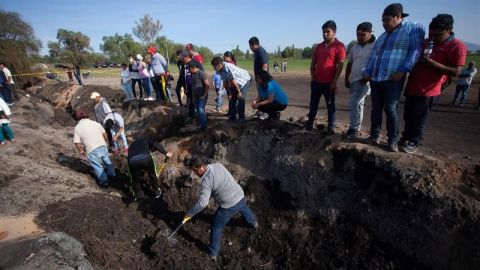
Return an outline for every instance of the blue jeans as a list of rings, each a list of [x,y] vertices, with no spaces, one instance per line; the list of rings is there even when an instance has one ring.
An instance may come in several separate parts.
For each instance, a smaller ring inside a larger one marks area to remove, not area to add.
[[[240,89],[242,96],[242,98],[238,98],[236,94],[232,94],[232,96],[229,102],[229,117],[232,121],[237,119],[237,113],[238,115],[238,119],[243,120],[245,119],[245,101],[247,96],[248,90],[251,84],[251,80],[250,80]]]
[[[8,85],[4,84],[3,83],[3,87],[0,86],[0,97],[3,98],[6,103],[9,104],[13,102],[11,92],[11,90]]]
[[[217,256],[220,250],[220,246],[221,238],[224,227],[235,214],[241,213],[247,222],[253,227],[256,223],[256,219],[253,213],[247,205],[246,207],[246,201],[243,197],[237,204],[227,209],[220,207],[216,211],[213,222],[211,226],[209,253],[210,256]]]
[[[456,88],[455,96],[453,102],[454,104],[465,105],[466,100],[467,100],[469,89],[470,88],[469,85],[457,85]]]
[[[107,176],[115,176],[115,171],[111,161],[110,160],[108,154],[108,150],[106,146],[101,146],[96,148],[89,153],[88,152],[87,158],[94,172],[97,177],[97,182],[102,185],[108,185],[108,180]],[[102,166],[105,165],[106,169]]]
[[[383,110],[385,111],[387,122],[387,131],[388,143],[397,143],[399,130],[399,119],[398,104],[403,87],[404,80],[398,81],[388,80],[379,82],[371,81],[371,88],[372,109],[371,114],[371,127],[370,136],[373,138],[378,138],[381,130]]]
[[[205,111],[205,107],[207,102],[208,97],[207,97],[204,99],[200,99],[200,97],[194,96],[194,101],[195,107],[196,113],[197,111],[198,120],[202,129],[206,129],[207,127],[207,116]]]
[[[215,92],[217,92],[216,100],[215,98],[216,108],[218,110],[220,110],[223,104],[223,97],[228,94],[227,93],[225,89],[221,89]]]
[[[5,140],[4,133],[6,134],[8,139],[11,140],[15,139],[14,138],[14,136],[13,132],[9,126],[9,124],[7,123],[2,123],[4,124],[0,124],[0,143],[3,143]]]
[[[134,98],[132,90],[132,84],[131,82],[127,82],[122,84],[122,88],[128,100],[130,100]]]
[[[349,128],[356,131],[360,131],[363,118],[364,101],[366,96],[370,94],[370,87],[368,83],[364,84],[363,85],[360,81],[356,81],[351,83],[349,90],[350,90],[350,97],[348,105],[349,110],[350,114],[350,124]]]
[[[145,91],[145,93],[146,97],[150,97],[152,96],[151,89],[151,82],[149,77],[148,77],[141,79],[143,87],[143,88]]]
[[[322,95],[324,95],[327,107],[328,113],[328,128],[334,128],[336,118],[335,114],[336,110],[335,103],[335,94],[330,91],[329,86],[330,88],[330,83],[320,83],[315,81],[311,81],[310,88],[311,86],[310,107],[308,116],[308,120],[306,124],[307,127],[311,128],[315,119],[318,109],[319,102]]]

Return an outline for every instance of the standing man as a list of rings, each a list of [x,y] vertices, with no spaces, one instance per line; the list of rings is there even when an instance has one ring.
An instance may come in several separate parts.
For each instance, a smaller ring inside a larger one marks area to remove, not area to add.
[[[185,49],[186,49],[190,55],[192,59],[198,62],[203,66],[204,62],[203,60],[203,56],[194,50],[193,44],[189,43],[187,44]]]
[[[122,63],[121,66],[122,70],[121,71],[121,85],[126,97],[125,99],[126,101],[130,101],[134,99],[134,97],[132,91],[132,79],[131,74],[125,63]]]
[[[328,132],[333,134],[335,125],[335,95],[338,87],[337,85],[337,81],[342,71],[344,62],[346,57],[346,52],[344,44],[336,39],[336,23],[330,19],[322,25],[324,43],[317,44],[313,50],[312,60],[310,65],[311,83],[310,110],[308,116],[308,120],[305,124],[304,128],[307,130],[312,130],[314,121],[318,110],[318,107],[321,96],[324,95],[328,112]]]
[[[235,214],[241,213],[247,222],[254,228],[258,228],[258,223],[253,213],[247,205],[242,187],[237,183],[229,171],[221,163],[207,164],[197,157],[193,157],[185,164],[201,178],[201,185],[199,194],[199,198],[196,204],[186,212],[184,220],[188,220],[203,210],[208,205],[211,195],[219,207],[215,213],[214,219],[211,226],[210,235],[209,255],[211,259],[216,260],[220,250],[221,238],[224,227]]]
[[[413,69],[408,79],[405,96],[404,118],[405,126],[399,144],[404,152],[409,153],[417,152],[419,143],[423,138],[423,133],[428,113],[436,100],[441,93],[441,86],[447,80],[447,76],[457,76],[465,63],[467,51],[465,44],[456,38],[452,32],[454,20],[452,16],[448,14],[440,14],[433,18],[429,26],[429,38],[422,43],[425,50],[423,55]]]
[[[184,92],[186,91],[185,86],[185,73],[184,64],[183,60],[181,56],[182,50],[177,50],[176,54],[177,56],[177,65],[179,73],[175,90],[177,97],[179,105],[182,106],[182,93],[181,91],[183,87]]]
[[[80,67],[78,64],[74,66],[74,75],[77,80],[79,85],[82,86],[83,84],[81,78],[81,72]]]
[[[455,95],[454,99],[452,103],[457,106],[463,107],[464,106],[468,96],[468,92],[470,87],[470,85],[474,77],[477,72],[477,70],[475,67],[475,62],[471,61],[473,62],[470,62],[467,68],[463,69],[459,75],[458,76],[459,80],[457,84]]]
[[[115,170],[109,158],[106,144],[107,138],[108,140],[107,134],[104,129],[100,124],[89,119],[85,112],[77,110],[75,113],[74,117],[78,122],[74,130],[74,142],[79,153],[82,158],[86,156],[97,178],[98,185],[103,188],[107,188],[109,183],[107,175],[113,177],[115,176]],[[106,166],[105,170],[103,166]]]
[[[254,72],[255,78],[257,77],[258,73],[262,70],[264,70],[268,72],[269,68],[268,63],[268,54],[265,49],[261,46],[260,45],[259,39],[256,37],[251,37],[248,42],[250,48],[254,54]]]
[[[4,63],[0,63],[0,70],[2,70],[3,71],[6,78],[6,80],[15,100],[19,100],[19,96],[16,90],[15,83],[13,79],[13,77],[10,70],[6,67]]]
[[[205,111],[205,107],[208,99],[208,92],[210,85],[207,76],[205,72],[199,69],[201,64],[196,61],[191,61],[189,64],[189,68],[192,78],[192,89],[193,99],[195,107],[197,113],[198,121],[200,124],[200,129],[204,131],[207,127],[207,116]]]
[[[350,91],[350,97],[348,105],[350,113],[350,125],[346,135],[349,139],[353,139],[357,137],[357,132],[360,131],[363,118],[364,101],[366,96],[370,94],[370,86],[368,82],[362,82],[363,75],[362,73],[366,66],[374,45],[375,37],[372,33],[372,24],[369,22],[363,22],[357,26],[357,42],[351,49],[348,58],[348,62],[345,75],[345,85]]]
[[[190,73],[189,64],[192,60],[192,58],[189,52],[185,50],[186,51],[182,51],[180,55],[182,59],[183,63],[183,70],[179,73],[184,74],[184,79],[185,83],[184,87],[185,93],[187,97],[187,104],[189,111],[189,117],[192,121],[193,120],[195,115],[195,106],[193,98],[192,85],[192,74]],[[203,65],[199,62],[196,63],[199,63],[199,69],[203,71],[204,69]]]
[[[162,55],[157,52],[155,47],[149,47],[148,52],[151,56],[151,67],[154,75],[153,86],[156,92],[156,101],[169,101],[168,95],[166,91],[166,81],[168,74],[168,65],[165,59]]]
[[[143,92],[142,81],[143,80],[139,79],[138,70],[138,65],[135,60],[133,56],[129,56],[129,70],[132,77],[132,93],[134,98],[137,98],[136,94],[135,85],[138,84],[139,92],[139,99],[142,100],[143,96]]]
[[[382,121],[382,110],[385,110],[387,121],[387,127],[388,147],[391,152],[398,152],[398,145],[399,119],[398,104],[403,87],[406,74],[412,70],[422,53],[425,31],[423,26],[416,22],[411,22],[404,18],[408,16],[408,14],[403,13],[403,7],[400,3],[395,3],[385,7],[382,17],[383,26],[385,30],[379,37],[375,45],[363,75],[364,75],[363,82],[371,81],[372,100],[371,127],[369,141],[373,144],[378,144]]]
[[[223,61],[221,57],[217,56],[213,58],[211,63],[216,72],[220,75],[223,81],[230,85],[228,94],[229,96],[229,120],[232,121],[240,120],[242,123],[245,119],[245,101],[247,93],[251,83],[251,77],[249,73],[245,70],[238,67],[234,65]]]

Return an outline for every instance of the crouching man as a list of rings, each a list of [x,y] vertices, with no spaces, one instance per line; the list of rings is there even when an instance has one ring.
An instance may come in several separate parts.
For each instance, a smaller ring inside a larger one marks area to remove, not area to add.
[[[221,235],[224,227],[235,214],[241,213],[245,219],[252,227],[257,228],[258,224],[254,215],[250,209],[246,204],[246,201],[242,187],[236,182],[231,174],[223,165],[216,163],[207,165],[198,157],[191,158],[184,163],[201,178],[201,184],[200,193],[198,201],[191,209],[187,211],[184,220],[187,220],[199,213],[208,205],[210,197],[213,196],[214,200],[219,206],[215,214],[213,222],[211,226],[210,234],[209,257],[215,261],[220,250]]]
[[[111,177],[115,177],[115,170],[109,158],[107,146],[108,137],[103,127],[98,123],[89,119],[85,112],[78,110],[75,113],[74,118],[78,121],[74,131],[74,142],[79,153],[82,157],[86,156],[97,178],[98,185],[103,188],[107,188],[109,183],[107,175]]]

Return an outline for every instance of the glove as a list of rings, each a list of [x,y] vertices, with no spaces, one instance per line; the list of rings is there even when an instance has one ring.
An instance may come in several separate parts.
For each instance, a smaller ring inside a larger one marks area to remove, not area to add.
[[[188,215],[185,215],[182,221],[182,223],[185,223],[191,219],[192,218]]]

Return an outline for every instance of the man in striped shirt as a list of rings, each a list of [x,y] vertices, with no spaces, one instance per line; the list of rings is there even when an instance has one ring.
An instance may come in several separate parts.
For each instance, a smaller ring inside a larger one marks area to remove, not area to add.
[[[229,87],[229,112],[228,114],[231,121],[237,121],[237,113],[238,115],[238,120],[243,121],[245,118],[245,101],[247,93],[251,83],[251,77],[249,73],[245,70],[238,67],[232,64],[225,62],[219,57],[214,57],[211,63],[217,73],[221,75],[221,79],[233,87]]]
[[[363,82],[371,81],[372,108],[371,117],[371,128],[369,140],[374,144],[378,144],[378,138],[380,134],[382,119],[382,110],[385,110],[387,118],[387,132],[389,151],[398,152],[398,148],[397,144],[398,138],[399,122],[398,103],[403,86],[406,74],[410,72],[418,60],[422,53],[423,48],[422,43],[424,39],[425,33],[424,27],[416,22],[413,22],[403,19],[409,15],[404,13],[402,5],[397,2],[386,7],[383,13],[382,18],[383,25],[385,32],[379,36],[365,69],[364,74]]]

